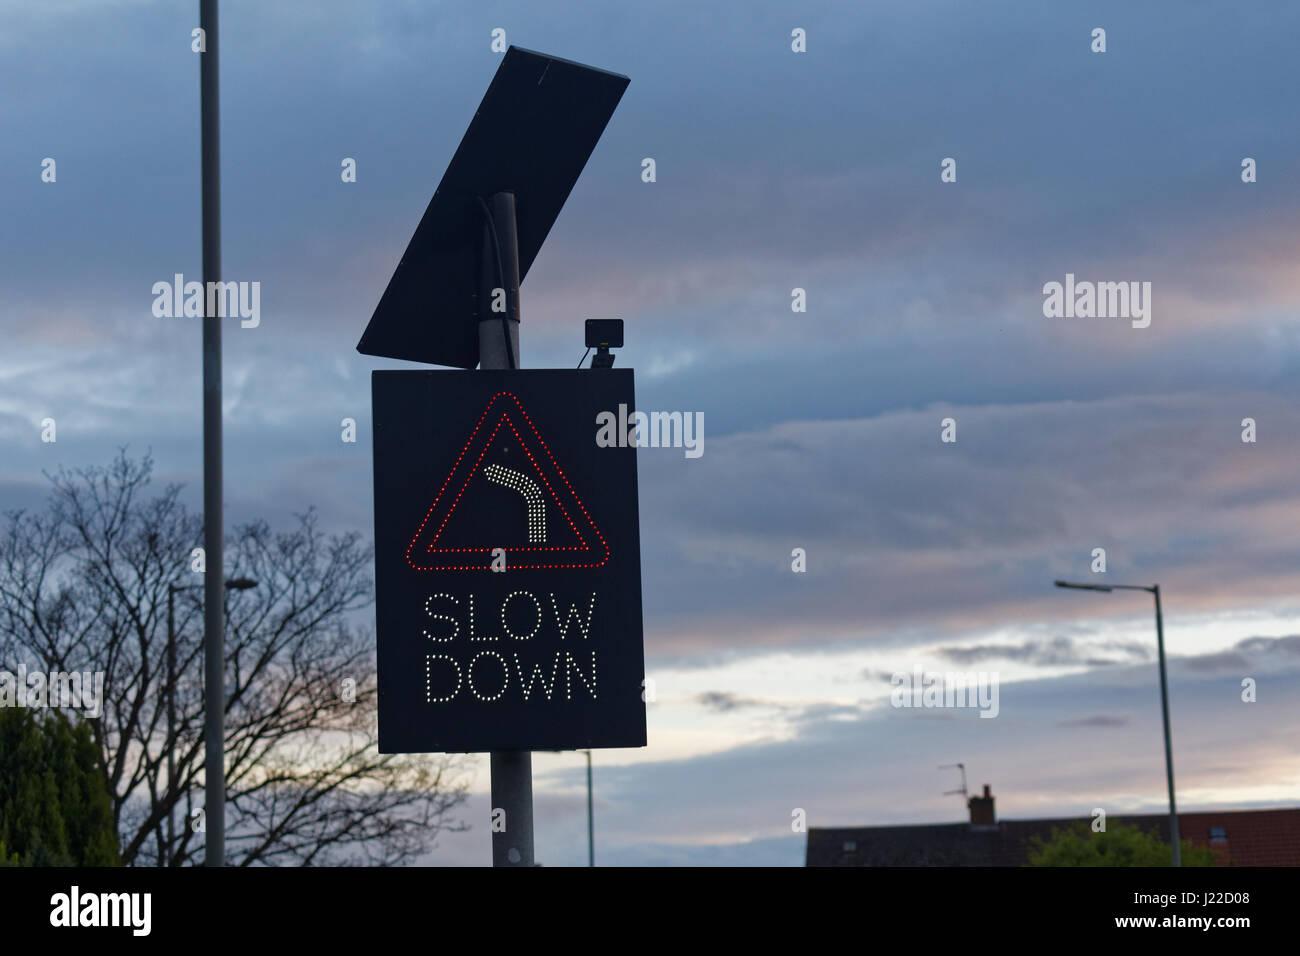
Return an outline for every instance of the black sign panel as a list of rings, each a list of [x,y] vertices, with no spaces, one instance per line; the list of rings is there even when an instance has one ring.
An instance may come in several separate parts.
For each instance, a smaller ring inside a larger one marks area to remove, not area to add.
[[[634,405],[631,369],[595,370],[376,371],[372,373],[376,539],[379,747],[383,753],[472,752],[645,746],[646,738],[638,512],[635,447],[598,447],[598,414],[629,422]]]

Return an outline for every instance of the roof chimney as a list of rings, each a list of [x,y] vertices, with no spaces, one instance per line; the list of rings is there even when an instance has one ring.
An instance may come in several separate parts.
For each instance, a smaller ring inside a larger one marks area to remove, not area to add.
[[[968,804],[970,815],[970,825],[975,826],[996,826],[994,807],[994,798],[991,794],[989,785],[985,784],[983,790],[983,796],[976,796],[969,798]]]

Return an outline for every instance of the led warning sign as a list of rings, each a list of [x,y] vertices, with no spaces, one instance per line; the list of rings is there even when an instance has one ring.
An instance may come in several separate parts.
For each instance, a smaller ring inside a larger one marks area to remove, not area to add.
[[[386,371],[373,373],[379,729],[381,752],[473,752],[643,746],[646,740],[635,447],[598,447],[596,416],[621,404],[634,407],[632,370]]]
[[[497,570],[599,568],[609,561],[609,546],[557,463],[517,395],[503,390],[492,396],[410,542],[406,558],[413,569],[424,571],[479,571],[491,568],[495,559]],[[513,493],[519,499],[507,501],[483,487],[485,480]],[[488,541],[488,527],[501,528],[501,538]],[[492,512],[500,510],[502,520],[492,521]]]

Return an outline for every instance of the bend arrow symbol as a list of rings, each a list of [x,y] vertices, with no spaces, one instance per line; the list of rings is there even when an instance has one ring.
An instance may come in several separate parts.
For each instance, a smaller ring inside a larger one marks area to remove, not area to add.
[[[528,520],[528,539],[531,544],[543,544],[546,539],[546,523],[545,500],[540,486],[524,473],[497,464],[493,464],[484,468],[483,474],[488,480],[517,492],[523,496],[526,504]]]

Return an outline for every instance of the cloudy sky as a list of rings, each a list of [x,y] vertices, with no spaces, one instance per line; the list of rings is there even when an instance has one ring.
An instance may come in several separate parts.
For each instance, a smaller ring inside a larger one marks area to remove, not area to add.
[[[1160,811],[1166,802],[1151,603],[1147,594],[1056,591],[1054,577],[1163,586],[1179,805],[1186,809],[1295,805],[1300,791],[1300,490],[1299,141],[1294,116],[1300,7],[1219,3],[998,2],[653,3],[227,2],[221,6],[224,276],[261,282],[261,326],[225,331],[227,518],[282,521],[311,503],[334,528],[372,530],[368,371],[414,366],[357,355],[354,346],[498,63],[490,31],[504,28],[509,42],[629,75],[630,87],[522,288],[524,366],[574,367],[586,317],[622,316],[641,408],[704,412],[705,455],[646,448],[639,457],[647,668],[657,687],[647,749],[596,753],[597,856],[603,863],[800,864],[805,839],[790,828],[797,807],[812,826],[957,821],[965,816],[948,763],[965,762],[972,789],[990,783],[1004,818]],[[45,496],[42,468],[104,463],[120,445],[157,456],[159,477],[201,492],[199,324],[152,316],[152,283],[200,275],[197,4],[131,0],[0,2],[0,285],[0,505],[33,506]],[[536,756],[537,858],[552,865],[585,862],[585,780],[581,756]],[[917,669],[997,671],[1000,714],[890,707],[889,675]],[[1065,279],[1151,282],[1152,322],[1043,316],[1043,285]],[[444,839],[431,862],[488,863],[486,759],[475,775],[470,834]],[[361,423],[357,444],[339,442],[342,417]],[[340,182],[341,158],[357,159],[357,183]],[[1090,571],[1093,548],[1106,548],[1105,578]],[[791,549],[806,549],[807,573],[791,572]],[[940,441],[941,419],[956,419],[957,442]],[[57,160],[57,182],[41,182],[42,158]],[[57,420],[57,443],[40,442],[44,418]],[[957,182],[940,182],[943,158],[956,159]],[[807,53],[791,52],[794,28],[807,30]],[[657,182],[641,182],[643,158],[656,159]],[[1091,52],[1093,28],[1106,29],[1106,53]],[[806,289],[807,312],[791,311],[793,288]],[[1258,682],[1257,702],[1240,700],[1245,677]],[[1256,160],[1257,183],[1242,182],[1243,158]],[[1242,442],[1242,419],[1255,419],[1258,441]]]

